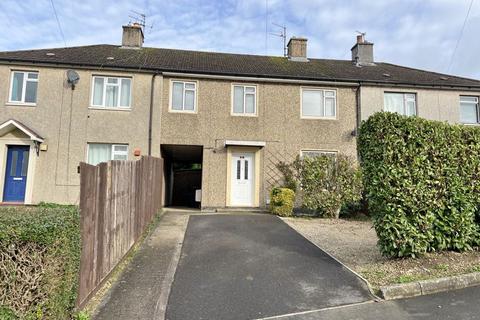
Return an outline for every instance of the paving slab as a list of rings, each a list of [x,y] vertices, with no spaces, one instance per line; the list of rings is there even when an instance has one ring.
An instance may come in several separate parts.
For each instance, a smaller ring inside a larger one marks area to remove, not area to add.
[[[364,283],[354,274],[291,228],[280,219],[274,216],[263,214],[240,215],[228,214],[190,216],[180,259],[172,286],[166,312],[166,319],[172,320],[183,319],[253,319],[369,301],[373,298]]]

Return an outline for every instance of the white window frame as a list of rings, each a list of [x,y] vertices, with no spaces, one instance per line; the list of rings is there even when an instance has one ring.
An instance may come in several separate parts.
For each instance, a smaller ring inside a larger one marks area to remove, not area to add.
[[[197,113],[197,109],[198,89],[198,85],[197,81],[179,80],[175,79],[171,79],[170,81],[169,104],[169,112],[176,113],[188,113],[193,114]],[[173,109],[173,87],[174,83],[182,83],[183,85],[183,99],[182,110],[177,110]],[[187,91],[194,91],[194,105],[193,110],[185,110],[185,92]],[[192,84],[196,87],[193,89],[187,89],[185,88],[185,84]]]
[[[37,91],[36,98],[38,101],[38,88],[39,76],[39,72],[34,70],[28,71],[30,70],[11,70],[9,93],[8,98],[9,96],[8,103],[11,104],[19,105],[32,106],[36,106],[37,102],[31,103],[33,102],[25,102],[26,87],[27,81],[33,82],[37,82]],[[22,96],[21,101],[13,101],[12,98],[13,81],[15,72],[16,73],[23,73],[24,75],[22,87]],[[29,73],[33,73],[37,74],[37,79],[28,79],[28,75]]]
[[[418,92],[406,92],[388,91],[384,91],[384,98],[383,111],[387,111],[386,108],[386,95],[389,94],[401,94],[403,97],[403,113],[400,115],[409,116],[417,116],[418,114],[417,93]],[[409,101],[413,101],[415,106],[415,113],[412,115],[407,115],[406,110],[407,112],[407,102]],[[408,95],[414,95],[415,99],[408,98]]]
[[[257,117],[258,115],[258,103],[257,86],[252,84],[245,84],[233,83],[231,87],[231,115],[233,116],[250,117]],[[243,112],[241,113],[237,113],[234,111],[235,91],[235,87],[242,87],[244,91],[243,96]],[[245,112],[246,108],[246,95],[250,94],[251,95],[253,93],[248,93],[246,92],[246,88],[253,88],[254,90],[254,113],[247,113]]]
[[[480,125],[480,109],[479,98],[478,96],[460,95],[459,112],[460,110],[459,119],[461,116],[461,104],[463,103],[474,104],[476,105],[476,110],[477,118],[476,122],[461,122],[462,124],[467,125]],[[464,101],[462,103],[462,98],[464,97],[469,98],[475,98],[476,100],[476,102]]]
[[[129,152],[128,144],[112,144],[112,148],[111,155],[112,160],[114,160],[116,155],[122,156],[126,156],[126,159],[124,160],[128,160],[128,150]],[[116,152],[115,147],[119,147],[117,146],[126,147],[126,150],[124,151],[117,151]]]
[[[310,119],[331,120],[337,120],[338,114],[337,92],[338,91],[334,89],[330,89],[311,87],[301,87],[300,94],[300,118],[303,119]],[[303,115],[303,92],[305,91],[322,91],[323,93],[323,108],[325,108],[325,106],[326,98],[332,98],[330,97],[326,97],[325,93],[326,92],[331,92],[335,95],[333,96],[334,100],[334,116],[309,116]]]
[[[318,155],[331,155],[335,157],[336,158],[338,154],[338,152],[337,150],[333,150],[315,149],[302,149],[300,152],[300,158],[304,158],[304,153],[308,153],[306,152],[313,153],[318,153]]]
[[[90,108],[95,109],[118,110],[131,110],[132,102],[133,81],[133,77],[123,77],[103,75],[92,75],[91,91]],[[105,100],[106,98],[106,91],[107,85],[108,79],[117,79],[117,84],[108,84],[109,85],[118,87],[118,95],[117,100],[118,106],[106,106]],[[102,105],[94,105],[94,100],[95,78],[103,78],[104,80],[102,100]],[[129,104],[129,106],[120,106],[120,101],[122,92],[121,83],[122,79],[126,79],[130,80]]]
[[[111,144],[113,143],[89,142],[87,144],[86,161],[84,162],[88,163],[89,157],[90,145],[95,144],[93,145],[98,145],[100,144],[105,145],[109,145],[111,148],[111,156],[109,160],[107,161],[114,160],[114,156],[115,154],[120,155],[126,155],[126,160],[116,160],[119,161],[124,161],[128,160],[129,149],[129,145],[127,144],[117,143]],[[115,151],[115,146],[126,146],[128,150],[124,151]]]

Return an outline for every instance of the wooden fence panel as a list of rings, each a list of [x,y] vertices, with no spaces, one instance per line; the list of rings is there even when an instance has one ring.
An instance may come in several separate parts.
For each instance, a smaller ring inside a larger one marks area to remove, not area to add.
[[[80,265],[79,286],[77,305],[82,307],[96,291],[114,268],[124,257],[136,242],[161,206],[163,163],[163,159],[147,156],[143,156],[139,161],[111,161],[94,166],[84,163],[80,163],[80,203],[82,248]]]

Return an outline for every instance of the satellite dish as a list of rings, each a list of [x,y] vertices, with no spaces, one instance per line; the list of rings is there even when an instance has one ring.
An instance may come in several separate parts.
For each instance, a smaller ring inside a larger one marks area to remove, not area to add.
[[[80,79],[80,77],[76,71],[72,70],[68,70],[67,73],[67,81],[72,87],[72,89],[74,89],[76,84],[77,84]]]

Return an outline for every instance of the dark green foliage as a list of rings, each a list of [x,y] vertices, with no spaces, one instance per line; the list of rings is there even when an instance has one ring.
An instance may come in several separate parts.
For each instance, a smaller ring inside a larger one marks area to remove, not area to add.
[[[71,317],[76,300],[79,264],[80,258],[80,237],[78,208],[74,206],[61,206],[49,204],[43,204],[37,207],[0,207],[0,253],[3,258],[0,273],[0,307],[0,314],[6,310],[11,310],[19,317],[23,319],[67,319]]]
[[[0,319],[3,320],[14,320],[18,319],[18,318],[13,311],[8,308],[0,306]]]
[[[364,180],[365,194],[379,240],[379,245],[383,254],[390,257],[416,256],[430,251],[447,250],[469,250],[479,242],[479,227],[475,220],[478,216],[480,200],[480,129],[461,125],[453,125],[390,113],[380,112],[371,117],[361,125],[358,143]]]
[[[271,192],[270,208],[272,213],[281,216],[291,216],[293,211],[295,196],[295,192],[288,188],[273,188]]]
[[[364,219],[368,217],[368,210],[366,204],[366,203],[363,199],[363,198],[358,201],[349,202],[342,205],[340,212],[340,216],[341,218],[352,219]]]

